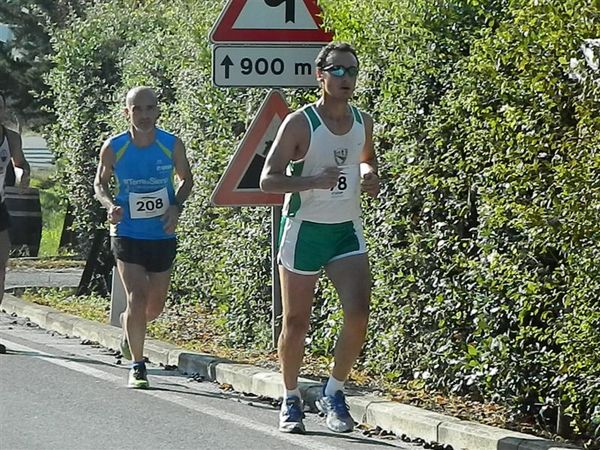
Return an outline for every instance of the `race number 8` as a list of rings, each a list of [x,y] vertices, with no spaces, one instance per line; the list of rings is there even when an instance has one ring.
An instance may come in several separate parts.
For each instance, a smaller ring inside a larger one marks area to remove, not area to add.
[[[348,186],[347,185],[347,180],[345,176],[340,176],[338,180],[337,187],[337,190],[342,191],[346,190]],[[333,191],[336,187],[337,186],[335,186],[331,188],[331,191]]]

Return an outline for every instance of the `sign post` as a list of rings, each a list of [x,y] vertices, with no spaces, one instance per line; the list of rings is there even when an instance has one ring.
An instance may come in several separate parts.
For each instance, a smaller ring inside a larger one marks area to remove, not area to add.
[[[110,318],[110,325],[117,327],[121,327],[120,316],[126,309],[127,305],[127,297],[121,277],[116,266],[112,269],[111,295]]]
[[[332,34],[322,30],[321,11],[316,0],[229,0],[210,33],[210,39],[213,44],[212,61],[212,80],[215,87],[266,87],[271,88],[294,87],[317,88],[315,60],[322,46],[332,40]],[[283,194],[267,194],[260,191],[259,180],[267,155],[278,129],[289,109],[282,94],[272,89],[263,103],[210,198],[216,206],[272,205],[272,232],[271,236],[272,272],[272,344],[276,349],[281,327],[282,308],[280,294],[280,284],[277,261],[278,236]]]
[[[272,206],[271,235],[271,260],[272,282],[272,316],[271,320],[272,326],[272,344],[274,348],[277,348],[278,341],[282,325],[282,308],[281,297],[280,280],[277,261],[278,248],[279,232],[282,210],[281,206]]]

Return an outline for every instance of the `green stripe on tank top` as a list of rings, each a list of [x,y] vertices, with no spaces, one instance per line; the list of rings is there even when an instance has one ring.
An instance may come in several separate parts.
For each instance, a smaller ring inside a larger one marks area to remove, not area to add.
[[[172,151],[167,148],[164,144],[157,139],[156,142],[159,147],[166,156],[171,159],[172,157]]]
[[[288,206],[287,217],[294,217],[301,206],[301,198],[299,192],[295,192],[291,194],[290,200]],[[291,176],[301,176],[303,170],[304,164],[304,160],[299,162],[291,162],[290,165],[291,172]]]
[[[314,111],[312,106],[309,106],[304,110],[309,119],[311,124],[311,128],[313,132],[321,125],[321,122],[315,111]]]
[[[282,216],[280,220],[279,229],[278,239],[277,242],[277,249],[279,249],[280,248],[283,234],[287,220],[288,220],[286,216]]]
[[[355,119],[358,123],[362,125],[363,123],[362,115],[360,113],[358,109],[353,106],[351,106]]]
[[[130,143],[130,142],[128,139],[123,146],[119,149],[116,152],[116,162],[118,162],[123,156]]]

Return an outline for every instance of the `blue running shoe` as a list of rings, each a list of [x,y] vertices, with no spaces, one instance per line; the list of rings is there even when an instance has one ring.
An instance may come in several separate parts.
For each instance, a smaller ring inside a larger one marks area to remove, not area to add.
[[[324,386],[322,397],[316,401],[316,405],[319,410],[326,415],[326,423],[329,429],[335,432],[349,432],[353,430],[354,426],[354,421],[349,412],[349,408],[346,402],[344,394],[341,390],[336,391],[335,396],[326,396],[324,392],[325,388]]]
[[[303,410],[303,403],[296,395],[283,400],[279,418],[279,431],[287,433],[305,434],[305,427],[303,423],[303,419],[304,415]]]

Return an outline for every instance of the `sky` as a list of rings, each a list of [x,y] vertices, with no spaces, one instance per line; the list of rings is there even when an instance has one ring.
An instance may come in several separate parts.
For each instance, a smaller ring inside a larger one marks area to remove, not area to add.
[[[0,41],[5,42],[11,37],[11,33],[8,27],[2,24],[0,24]]]

